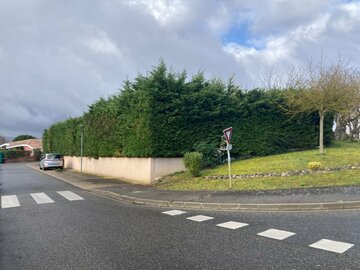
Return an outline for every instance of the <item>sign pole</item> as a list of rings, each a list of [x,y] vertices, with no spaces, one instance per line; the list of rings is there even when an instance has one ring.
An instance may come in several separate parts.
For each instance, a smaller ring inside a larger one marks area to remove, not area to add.
[[[232,184],[231,171],[231,164],[230,149],[228,141],[227,143],[227,152],[228,162],[229,178],[229,185],[230,189],[232,188]]]
[[[229,187],[231,190],[232,186],[231,169],[231,161],[230,150],[232,149],[232,145],[230,144],[232,133],[232,127],[231,127],[224,130],[223,131],[226,140],[227,146],[226,148],[227,152],[228,165],[229,175]]]

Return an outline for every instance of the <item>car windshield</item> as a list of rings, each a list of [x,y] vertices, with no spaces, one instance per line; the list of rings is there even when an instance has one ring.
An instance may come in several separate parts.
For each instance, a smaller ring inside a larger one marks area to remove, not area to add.
[[[60,159],[63,157],[59,154],[48,154],[47,157],[47,159]]]

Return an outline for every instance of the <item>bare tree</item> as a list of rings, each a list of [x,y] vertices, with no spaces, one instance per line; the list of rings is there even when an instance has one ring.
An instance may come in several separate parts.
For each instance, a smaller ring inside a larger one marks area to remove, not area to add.
[[[326,67],[321,60],[319,65],[315,66],[311,64],[305,69],[298,69],[289,75],[289,82],[291,86],[291,90],[286,91],[286,96],[289,106],[288,111],[294,114],[306,112],[318,112],[320,118],[319,145],[321,156],[323,153],[323,148],[324,118],[327,113],[331,113],[348,114],[355,110],[353,108],[358,108],[360,103],[360,85],[359,74],[357,70],[350,68],[339,59],[338,63]]]
[[[264,89],[279,89],[283,87],[284,85],[285,74],[279,70],[279,69],[274,66],[267,66],[257,72],[257,76],[258,80]]]
[[[6,143],[6,141],[5,137],[0,135],[0,145]]]

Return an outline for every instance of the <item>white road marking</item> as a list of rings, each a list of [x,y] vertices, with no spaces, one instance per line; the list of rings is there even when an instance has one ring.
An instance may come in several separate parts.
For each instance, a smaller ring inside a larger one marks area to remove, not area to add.
[[[228,221],[230,222],[227,222],[215,225],[221,227],[235,230],[236,229],[246,226],[250,225],[249,224],[237,222],[232,221]]]
[[[188,217],[187,219],[198,222],[202,222],[208,220],[215,219],[212,217],[202,215],[198,215],[196,216]]]
[[[161,213],[169,215],[171,216],[174,216],[183,214],[187,213],[185,211],[177,210],[172,210],[163,212]]]
[[[54,203],[54,201],[44,193],[32,193],[29,195],[31,195],[34,200],[35,200],[37,204],[41,204]]]
[[[4,196],[1,196],[1,208],[6,208],[19,207],[20,205],[20,204],[16,195],[8,195]]]
[[[70,201],[79,200],[83,200],[85,199],[76,194],[70,191],[57,191],[58,195],[59,194]]]
[[[291,232],[282,230],[272,229],[270,229],[263,232],[257,234],[257,235],[266,237],[279,240],[283,240],[287,238],[296,234],[296,233]]]
[[[338,253],[343,253],[355,245],[353,244],[342,242],[325,239],[321,239],[321,240],[317,242],[310,245],[308,246],[315,248],[333,252]]]

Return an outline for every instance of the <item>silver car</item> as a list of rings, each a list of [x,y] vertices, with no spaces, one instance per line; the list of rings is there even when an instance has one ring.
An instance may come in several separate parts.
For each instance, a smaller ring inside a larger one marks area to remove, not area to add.
[[[62,155],[58,153],[47,153],[40,159],[40,163],[39,164],[40,170],[45,170],[49,168],[58,168],[63,169],[64,165],[64,160]]]

